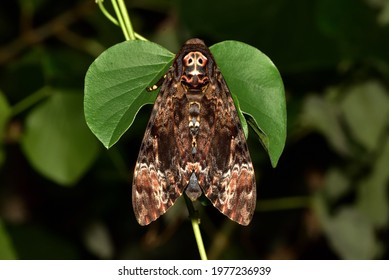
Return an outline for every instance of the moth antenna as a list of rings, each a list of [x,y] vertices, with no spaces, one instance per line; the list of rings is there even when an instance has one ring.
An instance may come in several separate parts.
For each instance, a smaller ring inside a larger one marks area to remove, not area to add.
[[[214,63],[212,59],[208,61],[207,72],[209,73],[207,73],[211,83],[214,83],[215,82],[214,77],[214,69],[215,71],[214,67]]]

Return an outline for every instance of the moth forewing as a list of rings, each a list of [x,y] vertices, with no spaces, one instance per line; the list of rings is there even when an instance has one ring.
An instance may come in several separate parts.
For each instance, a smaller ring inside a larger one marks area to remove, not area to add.
[[[250,223],[255,209],[256,197],[255,175],[242,127],[231,95],[224,79],[218,68],[210,51],[200,39],[192,39],[187,41],[176,57],[171,68],[165,76],[148,124],[140,150],[134,173],[132,198],[135,215],[140,225],[146,225],[153,221],[168,210],[184,190],[190,199],[195,200],[203,193],[219,211],[240,224],[246,225]]]

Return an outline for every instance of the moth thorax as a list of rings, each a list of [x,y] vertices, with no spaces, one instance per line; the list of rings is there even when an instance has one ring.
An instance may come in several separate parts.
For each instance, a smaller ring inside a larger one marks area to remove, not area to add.
[[[189,183],[185,191],[186,195],[193,201],[197,200],[201,195],[202,193],[202,191],[198,183],[198,181],[197,177],[194,172],[193,172],[190,178]]]
[[[183,65],[184,69],[183,74],[181,78],[182,83],[190,89],[199,90],[203,87],[208,84],[208,79],[206,69],[208,59],[201,52],[195,51],[197,52],[189,52],[183,59]]]

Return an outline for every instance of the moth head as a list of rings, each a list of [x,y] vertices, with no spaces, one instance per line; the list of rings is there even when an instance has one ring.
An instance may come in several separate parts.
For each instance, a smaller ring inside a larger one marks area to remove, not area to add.
[[[202,52],[198,51],[192,51],[183,56],[182,61],[183,73],[182,71],[181,81],[183,85],[192,90],[200,90],[209,83],[208,71],[207,70],[208,63],[208,59]]]
[[[199,91],[203,90],[208,83],[214,83],[214,69],[216,65],[213,56],[203,41],[196,38],[188,39],[176,56],[173,67],[174,71],[174,76],[173,77],[174,81],[181,84],[188,89],[194,91],[198,90]],[[195,69],[198,72],[194,72]],[[194,77],[193,74],[197,74]]]

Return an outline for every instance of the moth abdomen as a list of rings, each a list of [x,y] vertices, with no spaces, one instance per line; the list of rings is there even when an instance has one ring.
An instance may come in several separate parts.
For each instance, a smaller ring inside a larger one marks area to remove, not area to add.
[[[195,201],[201,196],[202,192],[202,191],[199,185],[197,177],[193,171],[192,174],[190,178],[188,186],[186,188],[185,192],[188,197],[193,201]]]

